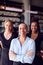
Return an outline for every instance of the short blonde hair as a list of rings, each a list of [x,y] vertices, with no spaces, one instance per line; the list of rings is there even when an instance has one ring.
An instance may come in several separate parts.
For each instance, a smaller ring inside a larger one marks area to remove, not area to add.
[[[22,24],[24,24],[27,30],[28,30],[28,28],[27,24],[23,23],[20,23],[19,26]],[[18,26],[18,28],[19,28],[19,27]]]

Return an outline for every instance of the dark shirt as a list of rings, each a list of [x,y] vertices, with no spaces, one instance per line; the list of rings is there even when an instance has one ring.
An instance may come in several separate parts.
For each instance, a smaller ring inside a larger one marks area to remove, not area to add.
[[[4,48],[8,48],[9,50],[10,44],[12,39],[17,37],[17,35],[14,31],[12,34],[11,38],[7,40],[4,36],[4,32],[2,33],[0,33],[0,39],[2,43]]]
[[[43,40],[43,34],[41,33],[40,32],[35,40],[36,50],[36,54],[39,50],[40,52],[41,46],[41,44]],[[29,33],[28,32],[27,36],[31,37],[31,34]]]

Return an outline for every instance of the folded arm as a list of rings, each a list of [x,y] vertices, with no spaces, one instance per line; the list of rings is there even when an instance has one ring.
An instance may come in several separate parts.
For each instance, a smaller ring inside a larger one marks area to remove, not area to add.
[[[22,63],[23,55],[14,53],[15,52],[9,51],[9,59],[13,61],[18,61],[16,62],[21,61]]]
[[[35,55],[35,43],[36,42],[32,41],[29,47],[27,52],[24,57],[24,62],[27,63],[29,62],[32,63],[34,59]]]

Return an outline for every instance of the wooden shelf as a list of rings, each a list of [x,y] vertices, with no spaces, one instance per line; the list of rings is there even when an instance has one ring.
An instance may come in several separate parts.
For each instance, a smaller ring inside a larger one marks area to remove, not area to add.
[[[14,26],[16,27],[16,24],[18,26],[21,22],[21,16],[22,12],[13,11],[5,10],[0,9],[0,24],[1,22],[0,29],[1,33],[3,30],[4,29],[3,24],[6,19],[8,19],[12,20]]]

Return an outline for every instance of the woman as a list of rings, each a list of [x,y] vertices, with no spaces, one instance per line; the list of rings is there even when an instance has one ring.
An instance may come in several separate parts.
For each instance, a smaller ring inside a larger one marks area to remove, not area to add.
[[[9,57],[8,56],[10,44],[12,39],[16,37],[15,31],[14,33],[13,30],[13,25],[11,21],[12,20],[6,20],[4,23],[4,25],[5,29],[3,33],[0,34],[0,44],[2,48],[1,59],[1,65],[12,65],[12,63],[13,62],[9,61]]]
[[[27,25],[25,23],[21,23],[19,26],[19,31],[18,29],[19,34],[18,32],[19,36],[20,37],[16,37],[18,38],[12,40],[11,43],[10,49],[9,52],[9,59],[13,61],[14,61],[13,65],[31,65],[33,61],[35,54],[35,44],[34,40],[33,40],[26,36],[27,30]],[[14,42],[15,42],[15,43],[14,44]]]
[[[43,40],[43,36],[40,32],[39,23],[38,24],[38,19],[33,19],[31,23],[30,24],[30,31],[28,35],[30,37],[34,40],[35,40],[36,45],[35,43],[36,47],[36,54],[35,59],[33,63],[35,65],[41,65],[42,63],[42,61],[40,56],[41,46],[40,48],[41,43]]]

